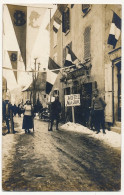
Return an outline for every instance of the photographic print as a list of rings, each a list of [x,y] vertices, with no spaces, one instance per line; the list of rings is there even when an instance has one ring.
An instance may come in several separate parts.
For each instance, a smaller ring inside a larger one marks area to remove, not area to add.
[[[95,4],[95,1],[91,4],[82,1],[74,4],[58,3],[47,4],[42,2],[30,3],[11,2],[7,3],[2,3],[2,107],[2,192],[33,192],[121,192],[121,103],[122,97],[121,90],[122,38],[122,4]]]

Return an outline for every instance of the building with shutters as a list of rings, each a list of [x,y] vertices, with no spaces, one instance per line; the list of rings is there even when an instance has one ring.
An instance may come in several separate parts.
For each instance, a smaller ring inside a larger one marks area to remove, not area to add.
[[[105,99],[107,104],[105,113],[106,121],[107,122],[112,125],[117,121],[120,121],[121,99],[120,101],[121,93],[121,36],[120,36],[115,49],[113,50],[111,45],[107,44],[113,13],[113,9],[121,18],[121,5],[106,5],[98,4],[100,5],[90,4],[62,4],[57,6],[57,10],[51,19],[50,26],[50,56],[60,67],[60,71],[51,92],[51,95],[58,93],[62,104],[63,116],[67,119],[71,121],[71,108],[65,108],[64,101],[64,95],[75,94],[79,93],[81,98],[81,106],[75,107],[75,116],[76,122],[79,122],[85,124],[87,120],[89,113],[88,107],[92,106],[91,105],[92,95],[94,90],[98,87],[100,95]]]

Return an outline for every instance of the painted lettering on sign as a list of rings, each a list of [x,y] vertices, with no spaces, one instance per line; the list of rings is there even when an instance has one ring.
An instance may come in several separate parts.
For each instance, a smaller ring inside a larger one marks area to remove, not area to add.
[[[71,106],[80,106],[80,94],[72,94],[70,95],[65,95],[65,105],[66,107]]]

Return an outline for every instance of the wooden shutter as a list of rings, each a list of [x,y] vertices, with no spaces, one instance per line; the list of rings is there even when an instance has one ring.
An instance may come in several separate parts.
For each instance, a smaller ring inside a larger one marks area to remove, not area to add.
[[[90,27],[87,27],[84,32],[84,59],[86,59],[90,58],[90,34],[91,30]]]
[[[70,28],[70,14],[69,7],[66,13],[66,33]]]
[[[63,12],[62,17],[62,32],[66,33],[70,28],[70,14],[69,7],[66,12]]]
[[[65,34],[66,30],[66,23],[65,12],[63,12],[62,15],[62,32],[64,32]]]
[[[112,101],[113,103],[112,99],[113,101],[112,96],[112,63],[108,64],[105,64],[105,100],[106,104],[105,113],[105,121],[108,122],[113,123],[113,106]]]

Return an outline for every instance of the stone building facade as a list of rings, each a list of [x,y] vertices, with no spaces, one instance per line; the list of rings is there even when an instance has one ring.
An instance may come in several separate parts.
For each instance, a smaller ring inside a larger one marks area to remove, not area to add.
[[[106,121],[111,124],[115,124],[116,121],[121,121],[121,65],[121,36],[120,36],[115,49],[113,50],[111,45],[107,44],[109,33],[113,15],[113,10],[121,19],[121,5],[87,4],[62,4],[57,6],[57,10],[51,19],[50,26],[50,56],[61,68],[55,83],[52,89],[51,94],[58,93],[62,104],[63,112],[63,117],[67,118],[67,112],[71,113],[71,110],[65,108],[64,103],[64,95],[68,94],[79,93],[81,96],[81,107],[75,107],[75,116],[77,116],[76,122],[80,122],[84,116],[88,111],[88,109],[91,105],[92,95],[95,88],[98,88],[100,94],[105,100],[107,104],[105,113]],[[69,67],[69,72],[65,70],[66,74],[66,80],[63,80],[63,75],[65,61],[67,57],[68,51],[68,47],[74,53],[77,58],[74,62],[72,59],[72,64],[78,64],[75,69]],[[56,32],[53,27],[54,27],[54,21],[58,22],[57,21],[59,18],[59,27]],[[80,121],[77,120],[80,118]]]

